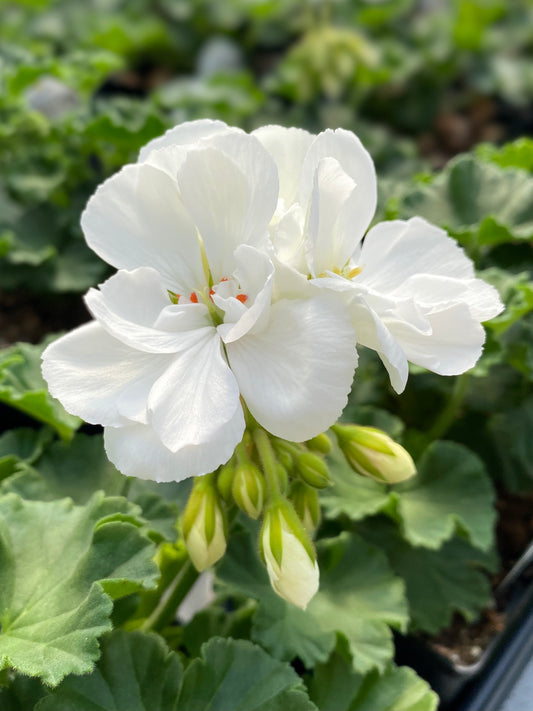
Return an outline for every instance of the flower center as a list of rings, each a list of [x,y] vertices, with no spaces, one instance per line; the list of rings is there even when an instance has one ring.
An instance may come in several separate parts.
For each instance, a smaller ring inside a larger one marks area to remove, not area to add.
[[[236,280],[232,278],[223,277],[218,284],[193,291],[189,295],[179,294],[176,292],[168,291],[170,301],[174,304],[193,304],[204,303],[207,307],[211,317],[215,325],[223,323],[228,309],[234,314],[234,309],[231,304],[235,305],[235,300],[241,304],[245,304],[248,300],[248,295],[242,291],[240,286]]]
[[[347,265],[341,269],[334,267],[331,271],[335,274],[340,276],[348,280],[351,280],[361,273],[363,270],[364,266],[358,267],[351,267]],[[322,278],[330,276],[327,272],[323,272],[318,275],[318,278]]]

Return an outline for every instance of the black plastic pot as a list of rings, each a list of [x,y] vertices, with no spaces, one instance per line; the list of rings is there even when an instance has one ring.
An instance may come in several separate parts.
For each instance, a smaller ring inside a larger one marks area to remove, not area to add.
[[[396,642],[396,663],[411,666],[428,682],[441,698],[440,711],[500,711],[524,668],[533,657],[533,542],[495,591],[495,598],[499,609],[506,612],[505,628],[493,638],[475,663],[468,665],[455,663],[438,653],[422,639],[412,636],[398,636]],[[533,707],[533,698],[530,707],[512,711],[530,711]]]

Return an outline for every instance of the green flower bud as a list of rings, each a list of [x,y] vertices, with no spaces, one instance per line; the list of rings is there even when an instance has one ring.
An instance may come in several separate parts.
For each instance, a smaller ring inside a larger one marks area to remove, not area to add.
[[[266,511],[260,536],[260,550],[267,569],[272,587],[277,594],[289,602],[305,610],[305,608],[318,589],[319,579],[319,572],[315,554],[312,544],[294,509],[287,500],[279,500],[269,506]]]
[[[300,481],[295,481],[291,489],[291,493],[290,497],[296,512],[301,520],[306,531],[310,534],[318,527],[321,517],[321,512],[318,494],[317,490]]]
[[[287,473],[291,471],[294,466],[294,462],[293,458],[289,452],[284,449],[280,446],[276,446],[276,442],[274,442],[276,457],[281,465],[283,466]]]
[[[231,458],[230,461],[221,467],[218,473],[216,482],[218,491],[226,503],[231,500],[232,492],[232,486],[235,474],[235,466]]]
[[[370,477],[384,483],[394,484],[408,479],[416,473],[416,467],[409,453],[382,430],[371,427],[351,425],[336,425],[332,428],[336,435],[341,449],[351,467],[361,475]]]
[[[232,487],[232,491],[233,497],[239,508],[252,518],[257,519],[261,514],[263,507],[265,495],[265,483],[261,472],[257,466],[250,462],[248,463],[239,465],[236,469]]]
[[[330,477],[328,468],[326,462],[319,456],[311,452],[303,452],[298,456],[297,463],[297,470],[303,480],[309,485],[316,488],[325,488],[331,486],[333,483]]]
[[[310,450],[318,452],[322,454],[328,454],[331,450],[331,442],[329,438],[326,433],[321,433],[315,437],[305,443]]]
[[[195,568],[200,572],[212,565],[224,555],[226,548],[226,528],[225,515],[216,489],[209,474],[207,476],[196,479],[184,512],[183,521],[183,533],[185,544]]]

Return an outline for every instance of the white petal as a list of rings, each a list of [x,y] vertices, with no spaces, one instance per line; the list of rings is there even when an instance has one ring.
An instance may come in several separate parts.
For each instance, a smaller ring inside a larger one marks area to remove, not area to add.
[[[133,269],[143,266],[153,267],[159,272],[166,287],[179,293],[189,293],[205,283],[196,230],[181,202],[176,183],[166,174],[151,165],[142,163],[127,166],[103,183],[89,201],[81,219],[82,227],[89,246],[104,260],[119,269]]]
[[[246,336],[238,341],[226,345],[229,361],[247,405],[258,422],[273,434],[294,441],[306,440],[326,430],[340,415],[346,403],[357,361],[355,338],[349,317],[337,300],[326,295],[307,300],[279,301],[271,307],[269,326],[259,334]]]
[[[387,320],[386,324],[410,361],[442,375],[455,375],[460,374],[471,368],[477,361],[481,354],[485,336],[484,328],[471,315],[467,305],[463,304],[454,304],[445,310],[436,313],[426,314],[432,329],[432,334],[420,333],[409,324]]]
[[[391,221],[375,225],[366,235],[359,258],[363,269],[359,279],[364,284],[384,293],[396,292],[401,295],[409,293],[406,280],[415,275],[426,274],[448,276],[458,279],[472,279],[474,275],[472,263],[454,240],[448,236],[446,232],[420,218],[413,218],[408,221]]]
[[[316,560],[312,561],[300,542],[292,532],[282,528],[282,566],[278,564],[269,546],[270,528],[267,524],[264,530],[263,539],[263,548],[265,556],[265,563],[271,584],[276,593],[286,600],[302,609],[306,609],[307,605],[319,588],[319,569]]]
[[[357,187],[354,193],[351,211],[353,219],[351,230],[357,235],[363,235],[368,227],[374,215],[377,202],[377,184],[374,166],[372,159],[357,137],[351,132],[341,129],[335,131],[327,130],[319,134],[311,145],[305,158],[302,170],[302,179],[300,191],[300,202],[305,205],[309,203],[312,192],[315,173],[320,161],[324,158],[330,157],[336,159],[346,173],[355,183]]]
[[[176,353],[186,349],[198,340],[198,332],[202,330],[207,333],[212,333],[212,327],[207,308],[204,304],[171,305],[166,289],[161,285],[161,280],[155,269],[141,268],[130,272],[121,270],[100,286],[100,290],[90,289],[84,299],[92,314],[111,335],[137,350],[154,353]]]
[[[237,265],[234,276],[241,286],[243,293],[248,296],[244,313],[233,323],[227,323],[225,317],[225,323],[217,328],[225,343],[233,342],[248,333],[257,333],[265,327],[268,317],[268,311],[270,306],[274,277],[274,267],[267,255],[248,245],[242,245],[235,251],[235,258]],[[214,297],[215,303],[219,302]]]
[[[200,140],[220,132],[224,132],[230,128],[223,121],[205,119],[195,121],[185,122],[167,130],[163,135],[152,140],[145,145],[140,151],[138,161],[143,162],[147,160],[151,153],[155,150],[176,146],[181,146],[194,143]]]
[[[237,383],[224,357],[221,341],[215,329],[198,331],[198,340],[186,350],[175,357],[171,365],[154,385],[150,393],[148,403],[151,424],[163,443],[169,450],[176,452],[189,445],[198,445],[209,442],[224,425],[231,420],[240,407],[239,394]]]
[[[457,279],[453,277],[421,274],[410,277],[406,282],[402,291],[410,293],[415,301],[426,306],[434,305],[439,306],[446,304],[461,302],[467,304],[474,319],[482,322],[490,319],[497,315],[504,308],[497,291],[494,287],[480,279]]]
[[[401,393],[405,388],[408,377],[408,364],[407,359],[401,347],[375,312],[365,304],[352,301],[350,307],[350,311],[358,345],[362,345],[376,351],[386,368],[389,375],[392,386],[397,393]]]
[[[272,156],[277,166],[279,178],[279,197],[283,199],[287,208],[297,200],[302,167],[305,156],[315,136],[300,128],[287,128],[275,125],[267,125],[252,132]]]
[[[146,417],[146,404],[151,387],[172,361],[172,356],[142,353],[132,349],[112,337],[97,323],[92,322],[74,330],[50,344],[44,352],[42,370],[52,395],[60,400],[66,409],[92,424],[119,425],[125,423],[125,418],[143,421]]]
[[[202,237],[212,274],[215,282],[230,274],[234,268],[233,252],[238,245],[243,243],[259,245],[266,239],[267,227],[276,206],[278,186],[275,166],[269,155],[256,139],[249,136],[230,133],[220,136],[220,142],[224,139],[222,147],[212,146],[189,151],[186,159],[178,172],[178,182],[183,200]]]
[[[223,424],[210,440],[201,444],[184,446],[177,452],[172,452],[163,445],[151,426],[134,424],[122,427],[105,427],[104,436],[105,448],[110,461],[125,475],[162,482],[181,481],[189,477],[202,475],[215,470],[232,456],[235,448],[242,438],[245,426],[242,408],[239,407],[229,421]]]
[[[357,245],[363,236],[363,231],[359,232],[354,227],[357,223],[359,209],[357,185],[335,158],[323,158],[318,164],[315,176],[308,225],[309,238],[307,255],[310,274],[314,276],[336,267],[342,269],[351,257]]]
[[[305,220],[305,216],[299,203],[294,203],[290,207],[281,217],[277,222],[270,223],[270,236],[276,255],[281,262],[303,274],[307,274],[308,270],[306,261],[304,227]]]

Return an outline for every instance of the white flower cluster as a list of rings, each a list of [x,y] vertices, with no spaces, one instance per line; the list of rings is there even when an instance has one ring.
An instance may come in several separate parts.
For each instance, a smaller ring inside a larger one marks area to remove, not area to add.
[[[242,403],[265,430],[289,441],[305,441],[330,428],[344,409],[357,364],[357,346],[365,346],[379,353],[397,393],[405,389],[410,361],[440,374],[457,375],[472,367],[481,354],[485,333],[480,323],[498,314],[502,307],[495,289],[475,277],[471,261],[444,231],[418,218],[380,223],[368,230],[376,208],[376,178],[372,160],[355,135],[345,130],[325,131],[316,137],[302,130],[268,126],[248,134],[217,121],[202,120],[177,126],[142,149],[137,163],[128,165],[100,186],[81,217],[87,244],[118,272],[84,297],[94,320],[53,342],[43,354],[43,372],[51,391],[70,412],[105,428],[105,445],[109,458],[123,474],[162,481],[179,480],[213,471],[230,458],[246,427]]]

